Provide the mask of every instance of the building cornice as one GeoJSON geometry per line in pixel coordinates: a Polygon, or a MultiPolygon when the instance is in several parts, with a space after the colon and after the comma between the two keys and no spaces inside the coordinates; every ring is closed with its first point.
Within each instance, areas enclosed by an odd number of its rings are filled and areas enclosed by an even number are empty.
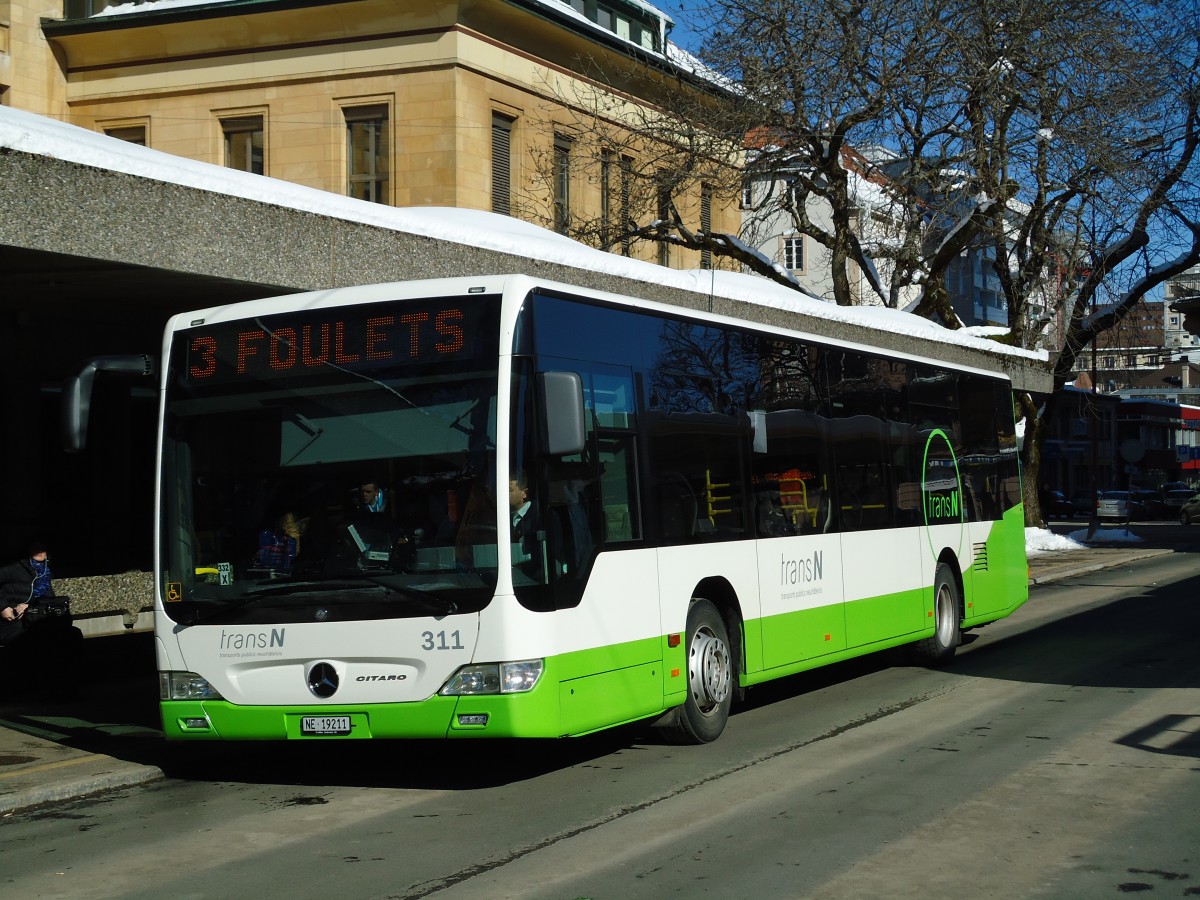
{"type": "MultiPolygon", "coordinates": [[[[237,18],[244,34],[252,36],[255,32],[246,19],[261,16],[274,18],[290,12],[289,24],[301,30],[293,16],[299,11],[312,11],[314,23],[337,18],[338,8],[369,7],[376,0],[221,0],[170,7],[151,7],[143,11],[134,8],[120,14],[66,19],[41,18],[44,37],[66,49],[69,70],[94,68],[98,66],[143,64],[141,59],[129,58],[127,42],[109,61],[90,59],[75,61],[72,56],[96,56],[97,37],[148,29],[164,29],[226,18],[237,18]]],[[[666,51],[649,50],[583,18],[565,3],[555,0],[452,0],[442,4],[430,3],[430,7],[456,8],[455,21],[473,28],[470,12],[490,4],[507,6],[571,33],[577,40],[604,47],[606,51],[634,62],[639,66],[684,83],[702,93],[726,96],[730,90],[688,67],[674,62],[666,51]]],[[[348,41],[385,36],[395,30],[384,26],[376,36],[368,29],[345,35],[348,41]]],[[[382,3],[380,20],[395,17],[395,8],[382,3]]],[[[351,17],[358,24],[371,18],[361,12],[351,17]]],[[[648,14],[646,4],[623,4],[648,14]]],[[[659,37],[665,43],[665,26],[659,37]]],[[[672,21],[664,13],[663,23],[672,21]]]]}

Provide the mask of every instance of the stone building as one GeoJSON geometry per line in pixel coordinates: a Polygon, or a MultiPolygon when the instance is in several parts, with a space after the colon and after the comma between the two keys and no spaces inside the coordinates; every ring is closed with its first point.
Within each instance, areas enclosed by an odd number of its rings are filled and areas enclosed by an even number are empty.
{"type": "MultiPolygon", "coordinates": [[[[105,0],[65,0],[64,9],[49,9],[30,0],[1,0],[0,94],[4,103],[170,153],[394,206],[441,206],[496,211],[569,233],[575,219],[616,225],[655,214],[629,205],[654,194],[630,189],[630,178],[654,178],[659,147],[606,153],[588,137],[601,105],[614,134],[625,114],[645,114],[679,91],[710,97],[722,90],[695,72],[694,61],[669,42],[670,17],[640,0],[425,0],[404,4],[381,0],[190,2],[183,0],[112,4],[105,0]]],[[[694,227],[736,232],[740,218],[734,197],[724,201],[695,187],[695,196],[670,197],[694,227]]],[[[700,264],[697,252],[624,243],[616,251],[686,269],[700,264]]]]}

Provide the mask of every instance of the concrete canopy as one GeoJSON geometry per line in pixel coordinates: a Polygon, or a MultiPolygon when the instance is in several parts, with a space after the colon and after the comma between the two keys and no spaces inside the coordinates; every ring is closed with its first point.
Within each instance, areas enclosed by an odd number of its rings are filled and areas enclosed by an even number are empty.
{"type": "Polygon", "coordinates": [[[877,330],[868,335],[844,323],[581,268],[432,238],[11,150],[0,154],[0,255],[11,290],[6,290],[0,308],[15,312],[29,309],[98,310],[107,315],[156,311],[163,322],[170,314],[191,308],[223,304],[257,296],[406,279],[515,272],[805,331],[831,338],[873,343],[885,348],[1006,373],[1017,388],[1042,392],[1050,390],[1050,375],[1044,363],[1002,352],[994,353],[877,330]]]}

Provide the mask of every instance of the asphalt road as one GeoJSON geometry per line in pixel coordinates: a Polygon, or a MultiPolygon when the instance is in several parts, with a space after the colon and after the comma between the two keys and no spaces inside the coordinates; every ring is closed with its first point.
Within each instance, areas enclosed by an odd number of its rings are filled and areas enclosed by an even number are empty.
{"type": "Polygon", "coordinates": [[[584,740],[548,743],[189,746],[167,763],[169,779],[154,785],[13,817],[0,824],[0,887],[12,897],[593,897],[1005,897],[1092,898],[1151,892],[1156,896],[1200,896],[1200,656],[1194,648],[1200,629],[1200,555],[1179,553],[1036,589],[1015,617],[980,630],[947,670],[902,666],[894,653],[840,665],[756,689],[718,743],[703,747],[666,746],[646,729],[627,729],[584,740]]]}

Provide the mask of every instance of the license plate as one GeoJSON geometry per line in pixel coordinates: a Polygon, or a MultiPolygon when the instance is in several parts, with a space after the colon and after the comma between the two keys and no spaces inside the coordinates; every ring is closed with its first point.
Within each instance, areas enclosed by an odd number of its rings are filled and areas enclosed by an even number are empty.
{"type": "Polygon", "coordinates": [[[323,735],[328,736],[347,735],[351,733],[351,716],[304,716],[301,720],[301,735],[323,735]]]}

